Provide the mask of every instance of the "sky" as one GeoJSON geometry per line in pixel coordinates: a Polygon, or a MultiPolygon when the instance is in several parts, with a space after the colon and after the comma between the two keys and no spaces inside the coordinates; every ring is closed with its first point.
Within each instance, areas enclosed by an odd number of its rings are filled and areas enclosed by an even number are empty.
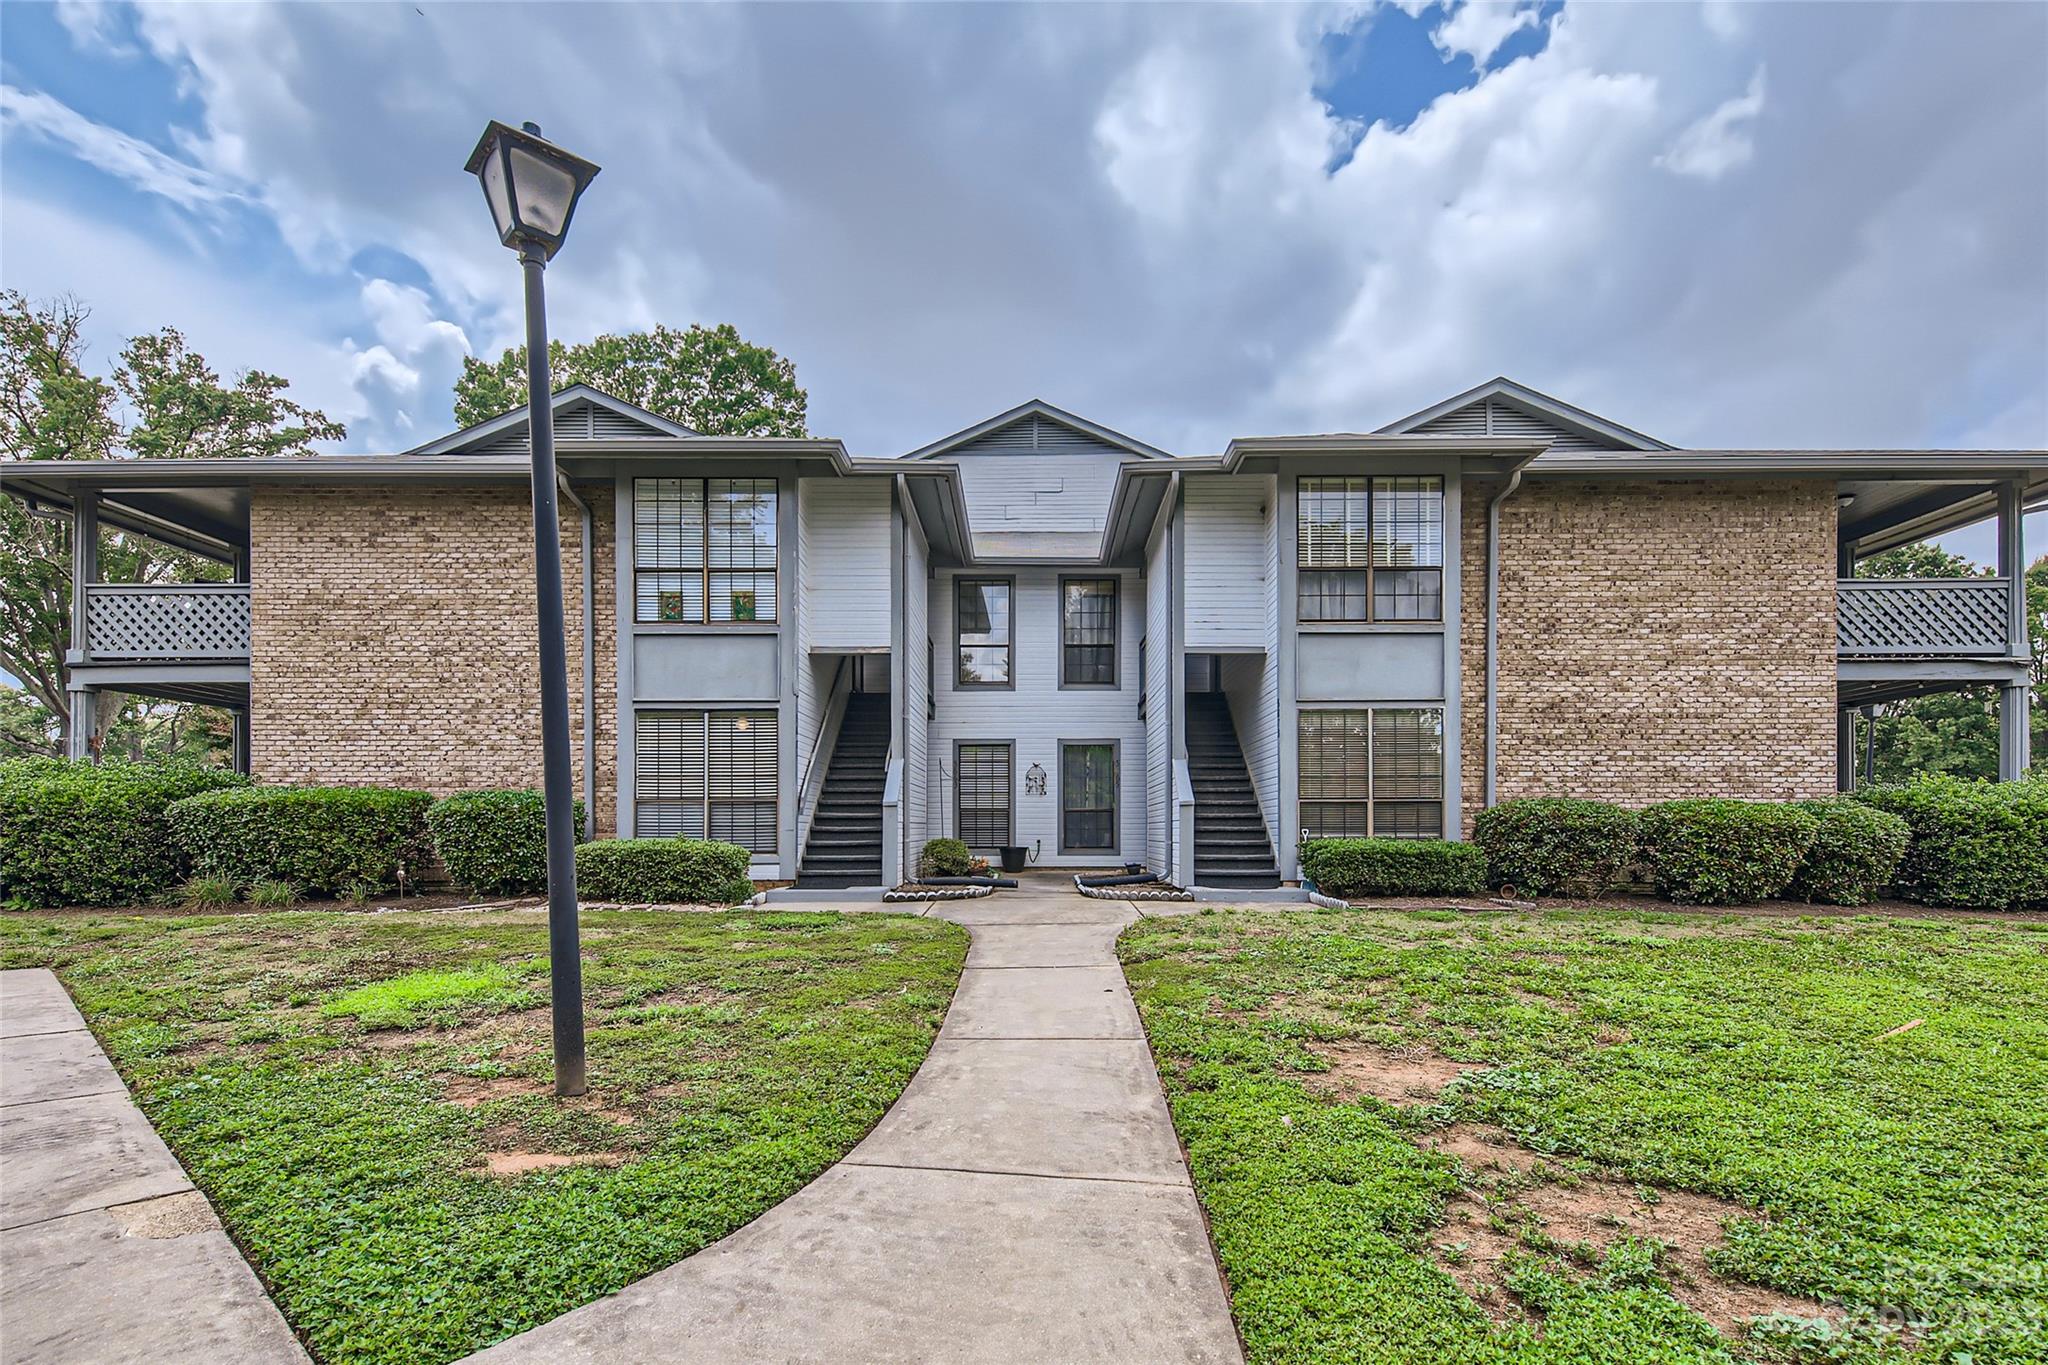
{"type": "MultiPolygon", "coordinates": [[[[951,5],[35,4],[0,5],[0,286],[88,303],[94,359],[105,361],[128,336],[173,323],[222,371],[265,368],[350,428],[341,450],[404,450],[452,427],[450,386],[465,353],[492,356],[520,338],[519,276],[462,164],[487,119],[528,120],[603,167],[548,278],[555,336],[721,321],[792,359],[810,396],[810,427],[865,455],[899,454],[1035,396],[1180,454],[1215,453],[1234,435],[1370,429],[1500,373],[1665,440],[1696,447],[2048,448],[2048,6],[2036,4],[1600,3],[1285,5],[951,5]]],[[[1979,526],[1948,543],[1988,560],[1991,533],[1979,526]]],[[[2048,549],[2048,515],[2034,516],[2029,548],[2048,549]]]]}

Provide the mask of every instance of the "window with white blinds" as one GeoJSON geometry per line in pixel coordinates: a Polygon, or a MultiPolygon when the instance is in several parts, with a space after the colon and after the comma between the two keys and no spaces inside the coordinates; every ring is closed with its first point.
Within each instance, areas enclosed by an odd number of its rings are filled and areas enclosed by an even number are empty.
{"type": "Polygon", "coordinates": [[[1342,710],[1304,710],[1299,714],[1298,796],[1302,837],[1442,837],[1444,790],[1444,712],[1437,708],[1370,708],[1342,710]]]}
{"type": "Polygon", "coordinates": [[[774,622],[777,610],[777,539],[778,487],[775,479],[691,479],[643,478],[634,480],[633,533],[636,620],[645,622],[720,623],[774,622]]]}
{"type": "Polygon", "coordinates": [[[1443,479],[1420,477],[1303,477],[1297,485],[1298,619],[1305,622],[1432,621],[1442,620],[1443,479]]]}
{"type": "Polygon", "coordinates": [[[778,749],[775,711],[637,711],[634,738],[634,832],[637,837],[708,837],[738,844],[759,855],[777,851],[778,749]]]}

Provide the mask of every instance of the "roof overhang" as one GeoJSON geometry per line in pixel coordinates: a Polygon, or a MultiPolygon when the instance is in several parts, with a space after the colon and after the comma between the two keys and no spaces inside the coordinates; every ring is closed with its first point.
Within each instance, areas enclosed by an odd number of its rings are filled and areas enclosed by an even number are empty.
{"type": "Polygon", "coordinates": [[[957,565],[970,565],[976,562],[969,519],[957,466],[949,463],[923,462],[907,466],[899,460],[879,460],[865,463],[890,466],[888,472],[897,477],[911,513],[915,517],[934,560],[957,565]]]}

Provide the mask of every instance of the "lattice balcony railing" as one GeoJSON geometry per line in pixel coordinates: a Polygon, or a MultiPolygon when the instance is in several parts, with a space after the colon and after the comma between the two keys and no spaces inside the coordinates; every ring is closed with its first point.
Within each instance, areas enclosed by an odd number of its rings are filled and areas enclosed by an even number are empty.
{"type": "Polygon", "coordinates": [[[1838,655],[1844,656],[2005,656],[2010,652],[2007,638],[2010,583],[2003,579],[1839,579],[1837,590],[1838,655]]]}
{"type": "Polygon", "coordinates": [[[164,585],[92,585],[87,588],[87,655],[95,660],[247,660],[250,655],[250,592],[248,584],[164,585]]]}

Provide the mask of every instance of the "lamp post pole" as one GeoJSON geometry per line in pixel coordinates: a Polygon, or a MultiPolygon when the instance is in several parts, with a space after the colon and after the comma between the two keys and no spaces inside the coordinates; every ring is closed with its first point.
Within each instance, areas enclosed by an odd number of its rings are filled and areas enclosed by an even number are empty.
{"type": "Polygon", "coordinates": [[[538,244],[528,244],[519,251],[524,277],[528,362],[530,447],[540,665],[552,1019],[556,1094],[581,1096],[587,1089],[575,859],[573,796],[557,485],[544,287],[545,254],[538,244]]]}

